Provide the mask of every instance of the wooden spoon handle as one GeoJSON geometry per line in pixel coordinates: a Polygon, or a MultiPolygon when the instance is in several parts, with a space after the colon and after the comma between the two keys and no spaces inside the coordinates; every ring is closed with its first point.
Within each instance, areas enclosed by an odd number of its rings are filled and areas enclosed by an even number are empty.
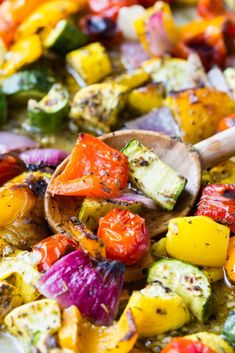
{"type": "Polygon", "coordinates": [[[223,161],[235,155],[235,127],[228,129],[194,145],[200,155],[202,168],[203,170],[211,167],[222,161],[223,161]]]}

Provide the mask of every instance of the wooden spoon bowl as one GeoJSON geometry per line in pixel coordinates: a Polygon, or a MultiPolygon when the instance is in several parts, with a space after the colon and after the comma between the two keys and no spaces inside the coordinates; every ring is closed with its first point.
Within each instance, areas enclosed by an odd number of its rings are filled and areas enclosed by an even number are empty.
{"type": "MultiPolygon", "coordinates": [[[[197,197],[200,188],[201,178],[201,167],[199,155],[193,147],[185,144],[177,139],[173,139],[163,134],[154,132],[137,130],[129,130],[125,131],[120,131],[108,134],[100,137],[103,141],[115,149],[120,150],[127,143],[134,138],[140,141],[147,147],[152,150],[158,155],[160,159],[187,178],[188,182],[185,190],[180,197],[173,212],[167,212],[160,208],[153,210],[144,208],[142,214],[146,221],[146,223],[152,237],[164,232],[167,230],[168,223],[171,218],[187,215],[192,207],[197,197]]],[[[51,228],[55,233],[62,232],[70,233],[69,221],[71,217],[78,216],[82,201],[81,197],[73,197],[53,195],[47,191],[45,199],[45,209],[46,217],[51,228]]],[[[68,157],[56,170],[52,177],[52,179],[61,174],[68,162],[70,157],[68,157]]]]}

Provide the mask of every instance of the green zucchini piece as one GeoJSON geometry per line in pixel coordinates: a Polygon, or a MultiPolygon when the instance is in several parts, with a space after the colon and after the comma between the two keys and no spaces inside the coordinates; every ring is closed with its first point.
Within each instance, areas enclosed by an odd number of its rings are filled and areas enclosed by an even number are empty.
{"type": "Polygon", "coordinates": [[[135,139],[133,139],[122,149],[122,153],[128,157],[129,163],[129,174],[130,180],[133,184],[136,187],[149,197],[153,199],[156,203],[165,209],[171,211],[174,207],[178,198],[184,189],[187,181],[188,180],[160,160],[156,154],[147,148],[141,143],[135,139]]]}
{"type": "Polygon", "coordinates": [[[37,129],[43,132],[51,133],[59,130],[64,126],[65,119],[69,112],[69,95],[67,91],[64,87],[59,84],[54,84],[46,96],[42,100],[38,102],[35,100],[29,100],[28,105],[28,115],[30,119],[30,123],[32,127],[37,129]]]}
{"type": "Polygon", "coordinates": [[[220,336],[213,333],[205,332],[200,332],[195,334],[189,335],[183,338],[189,339],[193,341],[199,341],[210,348],[217,353],[232,353],[234,352],[232,347],[220,336]]]}
{"type": "Polygon", "coordinates": [[[29,98],[39,99],[43,98],[47,94],[51,87],[55,82],[54,78],[46,72],[42,70],[26,70],[17,73],[2,81],[2,92],[12,100],[22,103],[28,102],[29,98]]]}
{"type": "Polygon", "coordinates": [[[101,199],[85,198],[82,204],[82,206],[79,214],[79,218],[82,223],[86,225],[88,229],[92,230],[92,231],[97,229],[99,223],[99,219],[106,215],[110,211],[115,208],[122,209],[126,209],[131,211],[135,213],[140,213],[143,205],[139,202],[133,202],[121,201],[113,199],[101,199]]]}
{"type": "Polygon", "coordinates": [[[65,54],[75,49],[79,48],[87,43],[87,36],[80,30],[76,26],[72,21],[66,19],[62,19],[64,20],[59,21],[53,30],[49,33],[47,37],[44,41],[44,46],[49,49],[55,51],[59,53],[65,54]]]}
{"type": "Polygon", "coordinates": [[[231,311],[229,315],[224,324],[223,333],[223,334],[228,342],[234,347],[235,347],[235,311],[231,311]]]}
{"type": "Polygon", "coordinates": [[[7,102],[5,94],[0,91],[0,124],[2,124],[6,123],[7,119],[7,102]]]}
{"type": "Polygon", "coordinates": [[[148,281],[149,283],[160,282],[164,286],[169,287],[172,291],[181,296],[182,296],[194,316],[201,322],[205,322],[209,317],[211,313],[212,296],[210,283],[204,273],[196,267],[192,265],[176,260],[170,259],[162,259],[162,260],[155,262],[149,270],[148,281]]]}

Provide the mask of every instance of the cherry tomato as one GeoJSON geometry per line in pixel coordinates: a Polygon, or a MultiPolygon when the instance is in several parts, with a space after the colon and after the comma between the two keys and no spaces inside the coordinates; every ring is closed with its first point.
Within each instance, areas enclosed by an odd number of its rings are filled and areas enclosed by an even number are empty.
{"type": "Polygon", "coordinates": [[[5,154],[1,155],[0,156],[0,186],[4,184],[6,182],[20,174],[25,170],[25,167],[23,163],[16,157],[11,155],[5,154]]]}
{"type": "Polygon", "coordinates": [[[207,18],[212,18],[216,16],[218,16],[224,13],[225,12],[224,1],[222,0],[199,0],[197,7],[198,14],[202,17],[207,18]]]}
{"type": "Polygon", "coordinates": [[[234,126],[235,126],[235,114],[232,115],[228,117],[224,117],[226,118],[221,119],[218,125],[218,130],[217,128],[218,132],[220,132],[226,130],[234,126]]]}
{"type": "Polygon", "coordinates": [[[175,338],[160,352],[163,353],[216,353],[216,352],[199,341],[193,341],[189,339],[181,338],[175,338]]]}
{"type": "Polygon", "coordinates": [[[137,0],[98,0],[100,1],[94,0],[89,0],[88,3],[89,3],[89,7],[92,13],[98,14],[103,17],[111,18],[112,19],[116,19],[120,9],[123,7],[127,6],[131,6],[139,3],[138,2],[137,0]]]}
{"type": "Polygon", "coordinates": [[[48,270],[55,262],[63,256],[79,248],[79,246],[77,242],[65,235],[61,234],[57,234],[43,240],[35,245],[34,244],[33,251],[35,252],[39,252],[41,255],[41,260],[38,266],[39,270],[44,272],[48,270]]]}
{"type": "Polygon", "coordinates": [[[70,160],[64,170],[59,176],[52,180],[48,190],[52,193],[61,195],[74,196],[107,197],[117,197],[127,185],[128,179],[128,160],[126,156],[120,152],[112,148],[96,137],[83,133],[81,133],[78,138],[77,143],[72,152],[70,160]]]}
{"type": "Polygon", "coordinates": [[[106,256],[111,259],[119,260],[125,264],[130,265],[135,263],[142,259],[149,249],[150,241],[150,237],[147,228],[145,224],[145,220],[138,215],[133,213],[128,210],[112,209],[107,215],[100,219],[98,231],[98,236],[104,241],[106,252],[106,256]]]}

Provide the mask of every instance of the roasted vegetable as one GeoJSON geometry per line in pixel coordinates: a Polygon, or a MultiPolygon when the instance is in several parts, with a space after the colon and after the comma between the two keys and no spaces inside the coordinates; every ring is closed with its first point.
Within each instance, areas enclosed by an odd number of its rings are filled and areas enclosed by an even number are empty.
{"type": "Polygon", "coordinates": [[[79,1],[73,0],[65,0],[67,1],[59,0],[51,0],[53,1],[48,1],[35,9],[21,24],[18,28],[16,34],[17,38],[27,37],[38,32],[43,30],[44,28],[53,27],[57,24],[57,22],[64,18],[66,18],[71,14],[75,13],[84,7],[87,1],[83,0],[79,1]]]}
{"type": "Polygon", "coordinates": [[[156,283],[160,282],[165,287],[169,288],[178,295],[182,297],[195,317],[201,322],[205,322],[207,320],[211,313],[212,296],[210,284],[205,274],[196,267],[177,260],[167,259],[163,259],[153,264],[149,271],[148,280],[149,283],[156,283]]]}
{"type": "Polygon", "coordinates": [[[13,275],[14,279],[14,285],[16,289],[21,294],[22,302],[27,303],[37,299],[40,294],[36,288],[36,286],[40,278],[40,274],[37,269],[36,265],[38,261],[38,257],[31,253],[24,251],[17,250],[16,252],[7,257],[2,258],[0,262],[0,281],[7,280],[13,275]]]}
{"type": "Polygon", "coordinates": [[[137,140],[132,140],[122,149],[122,153],[128,157],[129,163],[129,177],[134,186],[135,186],[162,207],[168,210],[172,210],[173,209],[178,198],[185,187],[187,180],[161,161],[156,154],[149,150],[137,140]],[[154,180],[152,177],[154,174],[154,180]]]}
{"type": "Polygon", "coordinates": [[[71,20],[63,19],[57,23],[54,29],[50,30],[45,36],[43,41],[43,45],[48,49],[60,53],[65,54],[86,44],[87,40],[87,36],[80,30],[76,26],[71,20]]]}
{"type": "Polygon", "coordinates": [[[43,149],[33,149],[26,151],[25,151],[20,154],[20,158],[26,165],[29,170],[33,170],[33,171],[47,167],[54,169],[55,168],[68,156],[68,153],[62,150],[50,148],[45,148],[43,149]]]}
{"type": "Polygon", "coordinates": [[[6,182],[20,174],[25,170],[25,167],[23,163],[16,157],[12,155],[8,154],[0,154],[0,186],[1,186],[6,182]]]}
{"type": "Polygon", "coordinates": [[[200,16],[204,18],[212,18],[220,15],[224,13],[225,11],[225,2],[227,1],[219,0],[199,0],[197,6],[197,10],[200,16]]]}
{"type": "Polygon", "coordinates": [[[2,323],[5,316],[12,310],[22,304],[23,300],[23,299],[19,290],[16,286],[6,281],[0,281],[0,323],[2,323]]]}
{"type": "Polygon", "coordinates": [[[203,267],[202,270],[208,279],[210,283],[214,283],[224,278],[224,274],[223,267],[203,267]]]}
{"type": "Polygon", "coordinates": [[[148,81],[150,77],[147,72],[145,72],[142,68],[138,68],[136,69],[125,73],[115,77],[115,79],[114,79],[116,83],[126,86],[127,88],[131,90],[131,89],[136,88],[144,84],[148,81]]]}
{"type": "Polygon", "coordinates": [[[153,7],[146,10],[145,14],[134,22],[135,28],[139,39],[145,50],[152,56],[162,57],[166,54],[170,54],[172,51],[177,40],[178,34],[178,29],[174,21],[172,13],[169,5],[161,1],[156,3],[153,7]]]}
{"type": "Polygon", "coordinates": [[[149,251],[139,262],[134,265],[128,266],[126,266],[125,273],[124,282],[129,283],[137,282],[146,278],[148,271],[149,267],[151,266],[153,262],[153,258],[150,253],[149,251]]]}
{"type": "Polygon", "coordinates": [[[226,260],[230,231],[228,227],[219,224],[207,217],[203,216],[198,216],[194,217],[181,217],[170,220],[168,229],[166,247],[167,252],[171,257],[197,265],[217,267],[225,264],[226,260]]]}
{"type": "Polygon", "coordinates": [[[218,132],[226,130],[234,126],[235,126],[235,114],[233,114],[228,117],[226,117],[220,120],[217,128],[218,132]]]}
{"type": "Polygon", "coordinates": [[[107,258],[118,260],[127,265],[131,265],[135,264],[143,258],[148,252],[150,244],[150,237],[144,219],[128,210],[122,210],[115,208],[109,212],[99,221],[98,236],[104,241],[107,258]]]}
{"type": "Polygon", "coordinates": [[[76,352],[97,353],[129,353],[133,347],[138,337],[135,322],[131,311],[124,313],[121,317],[119,321],[109,328],[105,327],[99,327],[92,325],[85,319],[81,315],[76,307],[70,307],[64,311],[62,327],[59,332],[59,341],[62,348],[67,349],[71,349],[76,352]]]}
{"type": "Polygon", "coordinates": [[[2,124],[6,123],[7,119],[7,112],[8,114],[7,107],[7,103],[6,98],[4,93],[0,91],[0,124],[2,124]]]}
{"type": "Polygon", "coordinates": [[[184,134],[183,138],[186,142],[193,143],[197,143],[197,142],[213,135],[216,131],[218,123],[222,117],[229,115],[235,111],[235,103],[227,94],[208,88],[197,88],[173,94],[165,99],[165,105],[170,108],[174,115],[176,120],[184,134]]]}
{"type": "Polygon", "coordinates": [[[55,194],[75,196],[85,196],[102,198],[118,196],[122,190],[127,186],[128,174],[128,160],[122,153],[110,147],[100,140],[90,135],[83,133],[81,133],[78,138],[76,146],[73,150],[70,160],[62,174],[52,180],[49,186],[49,192],[55,194]]]}
{"type": "Polygon", "coordinates": [[[116,199],[101,199],[85,198],[82,204],[81,209],[79,213],[79,217],[80,221],[86,225],[88,229],[93,231],[97,229],[99,222],[100,218],[106,215],[110,211],[115,208],[120,209],[126,209],[131,211],[135,213],[139,213],[141,211],[142,205],[140,202],[123,201],[116,199]]]}
{"type": "Polygon", "coordinates": [[[235,241],[235,236],[232,236],[229,241],[229,245],[227,255],[227,260],[224,267],[226,279],[229,282],[226,284],[233,285],[234,285],[235,281],[235,241]]]}
{"type": "Polygon", "coordinates": [[[223,330],[223,334],[228,342],[234,347],[235,345],[235,312],[233,311],[231,312],[230,312],[228,317],[227,318],[224,324],[223,330]]]}
{"type": "Polygon", "coordinates": [[[82,314],[97,325],[108,325],[112,324],[113,319],[116,313],[123,283],[124,267],[120,262],[102,260],[98,261],[89,257],[86,253],[81,250],[77,250],[62,258],[53,265],[50,268],[41,278],[39,288],[40,292],[46,297],[56,299],[62,308],[67,308],[73,304],[78,307],[82,314]]]}
{"type": "Polygon", "coordinates": [[[151,84],[149,84],[146,86],[135,89],[131,91],[128,97],[128,104],[131,109],[138,112],[139,113],[147,113],[155,108],[160,108],[163,104],[163,89],[161,85],[151,84]]]}
{"type": "Polygon", "coordinates": [[[203,184],[235,184],[235,164],[232,160],[228,160],[228,161],[223,162],[207,171],[204,171],[202,177],[203,184]]]}
{"type": "Polygon", "coordinates": [[[10,99],[20,103],[28,102],[28,99],[32,98],[39,99],[44,97],[50,89],[54,82],[54,78],[46,72],[39,70],[26,70],[17,73],[2,81],[2,87],[3,93],[7,95],[10,99]]]}
{"type": "Polygon", "coordinates": [[[65,255],[79,248],[79,246],[77,242],[65,235],[61,234],[57,234],[47,238],[36,244],[34,246],[32,250],[37,254],[40,254],[41,257],[40,262],[38,265],[39,270],[44,272],[48,270],[56,261],[65,255]]]}
{"type": "Polygon", "coordinates": [[[67,117],[69,112],[69,95],[66,88],[59,84],[54,84],[46,96],[42,100],[38,102],[32,99],[28,101],[28,114],[32,128],[38,129],[38,130],[43,132],[52,133],[61,130],[64,126],[67,117]]]}
{"type": "Polygon", "coordinates": [[[235,184],[212,184],[207,186],[203,190],[202,195],[199,201],[197,209],[196,215],[201,216],[205,216],[209,217],[217,222],[225,225],[229,227],[232,232],[235,233],[235,184]]]}
{"type": "Polygon", "coordinates": [[[190,315],[183,299],[168,288],[163,286],[161,286],[160,282],[155,285],[148,286],[140,291],[134,291],[124,312],[131,310],[136,324],[139,335],[144,337],[153,336],[173,330],[181,327],[190,321],[190,315]]]}
{"type": "Polygon", "coordinates": [[[208,83],[205,71],[199,59],[195,56],[191,55],[188,60],[189,61],[177,58],[151,59],[153,60],[145,61],[142,65],[144,71],[148,73],[153,81],[154,82],[163,84],[165,88],[168,93],[174,91],[174,92],[195,87],[199,85],[207,85],[208,83]]]}
{"type": "Polygon", "coordinates": [[[31,350],[32,348],[37,349],[42,352],[46,352],[44,344],[46,337],[54,333],[60,328],[61,324],[61,316],[60,309],[56,301],[47,299],[44,299],[26,304],[15,309],[8,314],[5,319],[4,323],[8,331],[20,341],[23,346],[25,351],[31,350]]]}
{"type": "Polygon", "coordinates": [[[100,83],[102,84],[91,85],[78,91],[73,100],[71,110],[70,116],[76,124],[86,130],[96,132],[100,134],[103,132],[108,132],[117,125],[119,115],[122,111],[124,107],[126,99],[126,87],[122,85],[114,83],[100,83]]]}
{"type": "Polygon", "coordinates": [[[199,341],[195,342],[189,339],[183,338],[175,338],[171,340],[161,352],[162,353],[190,353],[194,352],[201,353],[215,353],[217,352],[205,345],[199,341]]]}
{"type": "Polygon", "coordinates": [[[112,72],[112,68],[110,60],[108,54],[105,49],[100,43],[96,42],[88,45],[80,49],[78,49],[67,54],[66,59],[68,65],[78,74],[79,74],[81,79],[88,85],[96,83],[100,81],[107,76],[112,72]]]}
{"type": "Polygon", "coordinates": [[[213,350],[217,353],[232,353],[233,351],[232,347],[220,336],[213,333],[205,332],[200,332],[195,334],[194,334],[184,337],[187,339],[189,339],[193,341],[198,341],[209,347],[209,348],[213,350]]]}
{"type": "Polygon", "coordinates": [[[26,65],[34,62],[39,59],[42,54],[42,48],[40,39],[38,35],[35,34],[22,39],[17,42],[11,47],[9,52],[6,54],[4,62],[0,69],[0,73],[4,78],[13,74],[21,68],[26,65]]]}

